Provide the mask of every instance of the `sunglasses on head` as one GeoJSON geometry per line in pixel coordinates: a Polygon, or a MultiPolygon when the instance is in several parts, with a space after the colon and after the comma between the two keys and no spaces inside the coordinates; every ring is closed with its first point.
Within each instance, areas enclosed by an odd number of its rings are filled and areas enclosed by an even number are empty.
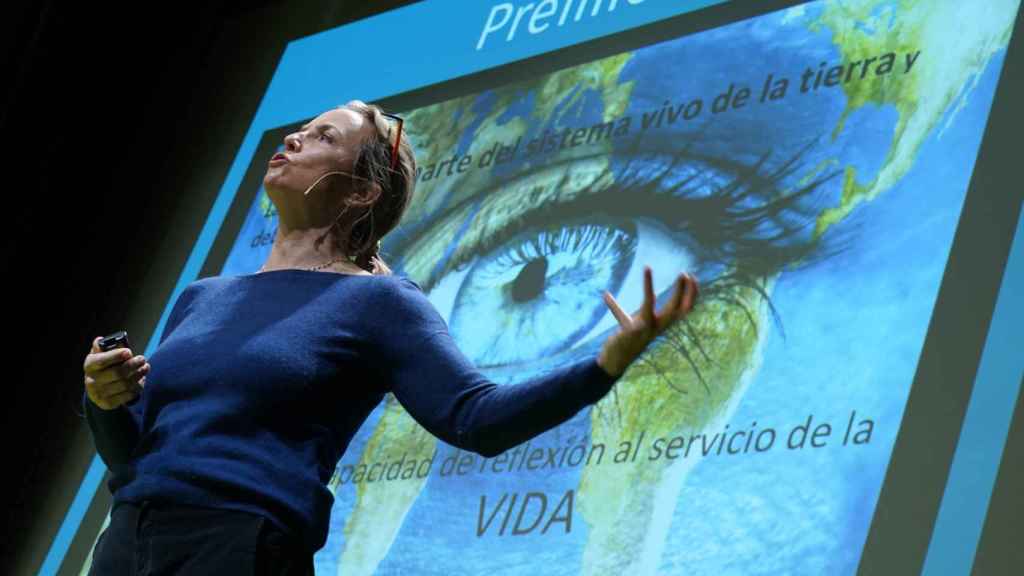
{"type": "MultiPolygon", "coordinates": [[[[392,148],[391,161],[391,169],[394,170],[397,164],[398,158],[398,152],[401,139],[404,121],[405,120],[397,115],[383,112],[381,112],[382,115],[397,122],[397,134],[392,148]]],[[[388,136],[390,137],[390,131],[388,136]]]]}

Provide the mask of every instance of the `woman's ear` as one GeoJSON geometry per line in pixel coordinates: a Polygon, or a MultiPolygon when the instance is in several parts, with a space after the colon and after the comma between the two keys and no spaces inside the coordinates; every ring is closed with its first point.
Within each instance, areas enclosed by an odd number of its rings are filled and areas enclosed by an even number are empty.
{"type": "Polygon", "coordinates": [[[364,182],[362,185],[354,187],[352,194],[349,196],[348,203],[352,206],[360,207],[371,206],[376,203],[382,193],[382,187],[377,182],[364,182]]]}

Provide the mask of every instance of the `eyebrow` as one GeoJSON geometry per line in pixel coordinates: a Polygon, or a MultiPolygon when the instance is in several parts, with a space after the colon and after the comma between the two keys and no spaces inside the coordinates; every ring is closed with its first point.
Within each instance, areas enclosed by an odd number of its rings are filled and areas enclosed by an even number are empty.
{"type": "MultiPolygon", "coordinates": [[[[322,125],[321,123],[320,128],[327,127],[332,128],[339,134],[343,133],[336,126],[332,124],[327,123],[322,125]]],[[[306,130],[312,123],[312,122],[311,122],[304,125],[300,128],[300,132],[306,130]]]]}

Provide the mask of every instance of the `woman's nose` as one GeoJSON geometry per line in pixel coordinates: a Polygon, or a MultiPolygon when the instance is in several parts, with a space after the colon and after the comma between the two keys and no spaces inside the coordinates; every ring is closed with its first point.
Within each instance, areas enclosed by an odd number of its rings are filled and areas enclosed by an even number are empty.
{"type": "Polygon", "coordinates": [[[298,151],[300,147],[300,139],[297,134],[290,134],[286,136],[284,142],[286,151],[293,152],[298,151]]]}

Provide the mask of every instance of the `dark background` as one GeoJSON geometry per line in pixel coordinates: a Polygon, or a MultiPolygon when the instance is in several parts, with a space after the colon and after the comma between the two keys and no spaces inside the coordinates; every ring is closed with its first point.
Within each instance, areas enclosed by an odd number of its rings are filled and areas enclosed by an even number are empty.
{"type": "MultiPolygon", "coordinates": [[[[223,180],[287,41],[413,2],[397,0],[305,2],[231,0],[226,2],[160,4],[91,2],[35,2],[6,4],[1,21],[0,131],[2,139],[3,292],[3,403],[4,473],[0,574],[18,574],[41,561],[50,542],[32,542],[52,500],[72,498],[92,456],[84,421],[79,417],[84,359],[93,338],[125,327],[144,346],[198,233],[216,189],[204,183],[223,180]],[[133,307],[143,289],[145,299],[162,304],[139,313],[133,307]],[[52,479],[71,475],[60,491],[52,479]],[[128,326],[129,316],[143,317],[128,326]],[[148,288],[166,286],[163,294],[148,288]]],[[[353,57],[372,57],[372,46],[353,57]]]]}
{"type": "MultiPolygon", "coordinates": [[[[39,2],[7,6],[0,24],[4,78],[0,83],[0,130],[3,136],[2,215],[7,217],[3,245],[3,378],[4,498],[0,574],[28,574],[40,564],[94,453],[84,420],[78,416],[82,392],[82,363],[93,337],[125,328],[142,347],[155,325],[288,41],[413,2],[406,0],[313,0],[302,2],[230,0],[226,2],[164,6],[39,2]]],[[[1023,528],[1019,491],[1024,474],[1020,454],[1024,447],[1024,420],[1019,411],[1010,435],[975,565],[977,574],[1011,574],[1024,564],[1020,535],[1023,528]]],[[[907,517],[908,526],[892,519],[883,494],[878,513],[888,517],[889,532],[909,529],[926,539],[935,511],[907,517]]],[[[1013,118],[1016,128],[998,125],[1019,151],[1020,115],[1017,99],[997,96],[999,118],[1013,118]]],[[[967,244],[962,262],[982,272],[999,270],[998,256],[988,261],[967,244]]],[[[887,567],[907,544],[907,532],[892,539],[880,531],[878,537],[896,548],[878,555],[887,567]]],[[[988,317],[956,321],[983,336],[988,317]]],[[[974,271],[951,268],[945,280],[974,279],[974,271]]],[[[1007,59],[1007,68],[1021,62],[1020,38],[1016,38],[1017,52],[1007,59]]],[[[355,54],[338,57],[373,58],[373,45],[355,54]]],[[[952,280],[944,290],[979,290],[952,280]]],[[[727,17],[728,5],[707,12],[727,17]]],[[[905,476],[910,491],[920,478],[905,476]]],[[[89,513],[102,514],[102,501],[89,513]]],[[[381,43],[395,41],[382,31],[381,43]]],[[[1011,146],[988,146],[1009,153],[1011,146]]],[[[994,292],[1000,275],[989,280],[994,292]]]]}

